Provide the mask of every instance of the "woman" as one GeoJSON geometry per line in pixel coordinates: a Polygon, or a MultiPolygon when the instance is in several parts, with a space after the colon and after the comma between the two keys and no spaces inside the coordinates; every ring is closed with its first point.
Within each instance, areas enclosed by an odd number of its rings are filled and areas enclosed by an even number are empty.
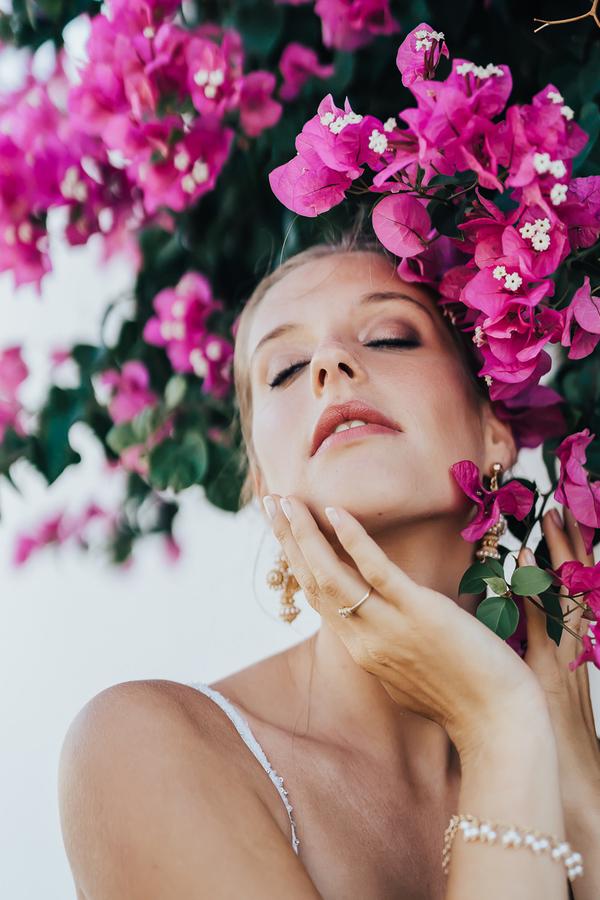
{"type": "MultiPolygon", "coordinates": [[[[459,339],[428,290],[400,280],[392,261],[374,245],[321,245],[292,258],[259,284],[240,317],[236,333],[235,380],[249,470],[242,499],[267,498],[265,515],[308,601],[323,618],[319,632],[289,649],[206,686],[146,680],[115,685],[93,698],[77,715],[64,742],[60,772],[61,818],[67,852],[81,899],[168,898],[324,898],[338,900],[565,898],[570,890],[563,865],[547,855],[454,839],[448,877],[440,867],[444,832],[452,813],[459,811],[568,838],[561,787],[563,750],[558,744],[543,681],[519,655],[473,616],[479,596],[456,594],[461,575],[474,560],[474,546],[459,536],[474,510],[451,476],[450,466],[460,459],[472,459],[486,475],[495,462],[508,471],[518,455],[510,427],[494,415],[459,339]],[[375,410],[387,417],[388,429],[358,428],[327,438],[335,419],[316,429],[326,408],[358,400],[367,419],[375,410]],[[337,508],[340,522],[334,529],[324,508],[337,508]],[[350,616],[337,611],[361,601],[350,616]],[[287,497],[289,521],[279,501],[287,497]]],[[[543,528],[555,562],[560,554],[591,563],[569,518],[566,532],[545,516],[543,528]]],[[[584,709],[589,759],[598,752],[588,691],[584,709]]],[[[528,612],[529,633],[547,640],[544,623],[528,612]]],[[[360,409],[347,407],[347,416],[361,421],[360,409]]],[[[580,832],[572,847],[586,855],[580,832]]]]}

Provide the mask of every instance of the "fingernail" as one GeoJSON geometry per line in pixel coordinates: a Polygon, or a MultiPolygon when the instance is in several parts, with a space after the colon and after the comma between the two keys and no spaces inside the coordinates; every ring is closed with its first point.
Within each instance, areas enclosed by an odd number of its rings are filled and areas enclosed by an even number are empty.
{"type": "Polygon", "coordinates": [[[530,548],[526,548],[524,552],[524,557],[527,564],[535,567],[536,563],[535,557],[530,548]]]}
{"type": "Polygon", "coordinates": [[[337,511],[334,507],[325,507],[325,513],[331,524],[336,527],[340,524],[340,520],[337,511]]]}
{"type": "Polygon", "coordinates": [[[280,502],[281,508],[288,521],[291,522],[292,507],[290,501],[286,498],[280,498],[280,502]]]}
{"type": "Polygon", "coordinates": [[[552,519],[557,526],[562,529],[563,527],[563,522],[559,512],[556,508],[552,508],[550,512],[552,519]]]}
{"type": "Polygon", "coordinates": [[[263,498],[263,503],[269,519],[273,520],[276,514],[276,503],[270,495],[265,495],[263,498]]]}

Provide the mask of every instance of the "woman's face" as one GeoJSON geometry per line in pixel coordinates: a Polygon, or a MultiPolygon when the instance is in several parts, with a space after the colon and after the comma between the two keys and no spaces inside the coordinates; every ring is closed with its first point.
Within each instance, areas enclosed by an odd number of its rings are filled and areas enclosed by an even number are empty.
{"type": "Polygon", "coordinates": [[[421,519],[465,511],[465,498],[448,469],[455,462],[468,457],[481,467],[485,461],[484,429],[461,363],[434,300],[415,284],[402,282],[390,261],[375,253],[363,251],[332,255],[305,263],[269,289],[255,311],[247,339],[252,397],[252,440],[260,469],[258,485],[260,498],[269,491],[282,495],[293,494],[303,500],[320,519],[325,505],[340,505],[362,520],[365,527],[387,525],[393,520],[421,519]],[[325,447],[311,456],[311,444],[316,423],[327,406],[351,400],[363,400],[400,425],[402,431],[368,434],[325,447]],[[381,338],[400,338],[414,343],[398,346],[369,344],[381,338]],[[285,333],[261,342],[272,330],[286,325],[285,333]],[[279,373],[298,362],[298,366],[287,375],[279,373]],[[392,292],[386,299],[368,296],[392,292]]]}

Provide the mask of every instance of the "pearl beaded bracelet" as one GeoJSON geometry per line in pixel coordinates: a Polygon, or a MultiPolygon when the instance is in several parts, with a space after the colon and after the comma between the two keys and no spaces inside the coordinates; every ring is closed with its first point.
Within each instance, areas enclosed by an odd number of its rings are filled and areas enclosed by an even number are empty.
{"type": "Polygon", "coordinates": [[[477,818],[469,814],[452,815],[444,836],[444,846],[442,860],[443,871],[447,876],[451,853],[451,845],[457,830],[461,830],[465,841],[481,841],[489,843],[496,843],[498,827],[505,829],[501,842],[505,848],[526,846],[536,853],[548,851],[554,860],[562,860],[567,870],[567,876],[570,882],[583,873],[582,856],[577,852],[573,852],[568,842],[560,842],[553,836],[530,829],[518,829],[513,825],[501,825],[477,818]]]}

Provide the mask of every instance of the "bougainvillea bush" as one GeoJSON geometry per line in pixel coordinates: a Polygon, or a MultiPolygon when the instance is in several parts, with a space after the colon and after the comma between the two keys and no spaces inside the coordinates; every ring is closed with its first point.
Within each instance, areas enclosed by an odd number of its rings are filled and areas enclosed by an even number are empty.
{"type": "MultiPolygon", "coordinates": [[[[535,6],[503,0],[455,4],[374,0],[200,3],[151,0],[53,3],[19,4],[0,18],[0,39],[31,50],[31,67],[21,87],[0,97],[0,270],[11,271],[15,287],[33,283],[39,290],[52,267],[47,230],[49,212],[64,209],[64,240],[74,246],[100,234],[106,256],[125,252],[131,261],[133,305],[110,344],[98,322],[98,342],[54,351],[54,364],[75,363],[79,384],[68,389],[53,383],[40,410],[23,410],[18,394],[28,372],[19,346],[4,347],[0,356],[0,470],[8,480],[13,463],[24,458],[52,483],[81,459],[68,440],[71,425],[82,422],[100,441],[108,467],[127,473],[121,508],[106,510],[94,502],[73,517],[59,513],[18,538],[14,559],[21,564],[38,548],[74,537],[87,548],[86,529],[103,520],[106,546],[115,564],[129,564],[134,542],[149,533],[162,533],[174,560],[180,552],[171,532],[181,491],[200,484],[210,503],[237,511],[244,474],[239,464],[240,431],[233,398],[232,360],[236,318],[256,283],[283,251],[293,253],[350,224],[361,207],[377,240],[397,258],[400,277],[435,288],[442,309],[468,343],[497,415],[510,422],[519,447],[541,448],[552,489],[544,493],[526,479],[512,479],[495,492],[470,460],[456,461],[452,475],[479,510],[462,536],[474,542],[501,519],[523,544],[552,496],[576,517],[589,553],[600,538],[600,169],[599,131],[600,33],[591,18],[534,29],[535,6]],[[62,45],[66,27],[86,30],[85,58],[75,63],[62,45]],[[50,41],[56,60],[46,79],[34,74],[34,51],[50,41]]],[[[520,572],[506,585],[501,562],[479,562],[466,573],[460,589],[480,592],[488,583],[499,596],[486,598],[477,615],[521,650],[520,597],[538,594],[546,609],[549,633],[558,643],[563,624],[558,592],[561,586],[595,619],[578,660],[600,663],[597,641],[600,569],[572,562],[552,571],[544,539],[535,550],[539,568],[520,572]]],[[[117,302],[107,296],[107,316],[117,302]]]]}

